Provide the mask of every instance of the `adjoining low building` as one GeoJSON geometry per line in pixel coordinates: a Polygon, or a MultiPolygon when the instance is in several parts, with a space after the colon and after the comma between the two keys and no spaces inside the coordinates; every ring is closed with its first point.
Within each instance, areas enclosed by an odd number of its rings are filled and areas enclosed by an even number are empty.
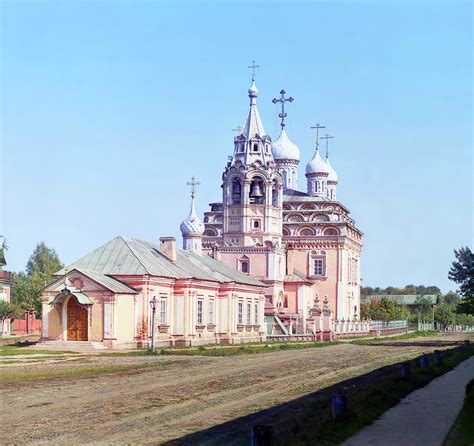
{"type": "Polygon", "coordinates": [[[157,300],[156,317],[156,346],[212,344],[210,343],[235,343],[264,340],[266,336],[264,318],[264,284],[206,255],[177,249],[175,239],[170,237],[160,239],[160,245],[120,235],[57,273],[56,280],[42,291],[43,340],[68,342],[75,341],[90,341],[95,347],[112,348],[149,347],[152,320],[150,302],[154,296],[157,300]]]}
{"type": "Polygon", "coordinates": [[[428,295],[422,295],[418,294],[414,295],[400,295],[380,294],[375,295],[369,295],[361,296],[361,304],[367,304],[373,302],[379,302],[384,299],[386,300],[395,302],[400,305],[407,306],[410,311],[414,312],[418,310],[422,304],[427,303],[432,307],[436,306],[439,302],[439,296],[434,294],[428,295]]]}
{"type": "MultiPolygon", "coordinates": [[[[11,285],[11,272],[2,270],[7,264],[4,253],[4,248],[0,245],[0,300],[10,303],[11,285]]],[[[6,318],[0,328],[0,335],[6,335],[10,333],[11,329],[11,320],[6,318]]]]}

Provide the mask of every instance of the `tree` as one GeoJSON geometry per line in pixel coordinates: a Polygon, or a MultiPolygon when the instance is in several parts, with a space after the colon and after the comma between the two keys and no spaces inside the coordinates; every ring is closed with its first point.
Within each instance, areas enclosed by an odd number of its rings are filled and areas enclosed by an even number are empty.
{"type": "Polygon", "coordinates": [[[468,247],[462,247],[458,250],[454,250],[456,260],[452,262],[452,266],[448,273],[448,278],[459,285],[459,292],[463,298],[462,302],[458,304],[457,309],[458,313],[474,314],[474,255],[468,247]]]}
{"type": "Polygon", "coordinates": [[[445,303],[441,303],[435,310],[435,314],[434,315],[435,321],[442,325],[444,329],[445,328],[450,325],[452,325],[455,321],[455,314],[453,310],[453,305],[445,303]]]}
{"type": "Polygon", "coordinates": [[[458,294],[452,291],[450,291],[442,297],[442,301],[448,304],[458,304],[461,300],[461,296],[458,294]]]}
{"type": "Polygon", "coordinates": [[[55,250],[47,247],[43,241],[37,245],[26,266],[26,272],[29,277],[31,277],[37,274],[47,277],[52,277],[54,273],[63,268],[63,264],[61,262],[58,255],[55,250]]]}
{"type": "Polygon", "coordinates": [[[0,332],[2,334],[5,320],[10,319],[14,319],[22,317],[23,313],[22,309],[18,306],[10,303],[0,299],[0,319],[2,324],[0,332]]]}
{"type": "Polygon", "coordinates": [[[26,273],[21,272],[13,274],[12,283],[12,302],[20,306],[24,309],[34,308],[39,316],[41,313],[41,290],[53,279],[53,274],[62,268],[63,266],[56,251],[47,247],[43,241],[37,245],[26,266],[26,273]]]}

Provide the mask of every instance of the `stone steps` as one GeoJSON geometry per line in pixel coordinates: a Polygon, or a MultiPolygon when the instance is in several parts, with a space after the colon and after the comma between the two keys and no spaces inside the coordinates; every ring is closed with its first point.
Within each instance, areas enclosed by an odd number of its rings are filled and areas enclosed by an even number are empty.
{"type": "Polygon", "coordinates": [[[73,341],[51,340],[40,341],[40,342],[29,348],[33,349],[44,350],[61,350],[80,351],[95,352],[93,351],[108,350],[101,342],[83,341],[73,341]]]}

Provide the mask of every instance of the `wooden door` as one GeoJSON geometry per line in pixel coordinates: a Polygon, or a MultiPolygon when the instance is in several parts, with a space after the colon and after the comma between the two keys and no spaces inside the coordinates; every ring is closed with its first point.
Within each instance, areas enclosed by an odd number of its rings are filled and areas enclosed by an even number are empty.
{"type": "Polygon", "coordinates": [[[88,341],[88,313],[86,309],[79,305],[78,301],[75,297],[71,297],[68,301],[67,306],[67,340],[72,341],[88,341]]]}

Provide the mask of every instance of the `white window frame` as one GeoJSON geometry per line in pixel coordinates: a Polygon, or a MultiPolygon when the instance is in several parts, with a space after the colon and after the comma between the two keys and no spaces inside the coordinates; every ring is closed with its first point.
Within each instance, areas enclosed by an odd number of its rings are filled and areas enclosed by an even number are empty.
{"type": "Polygon", "coordinates": [[[238,325],[243,325],[243,302],[238,302],[238,325]]]}
{"type": "Polygon", "coordinates": [[[251,303],[249,302],[248,301],[246,310],[247,310],[246,315],[247,317],[246,316],[247,325],[251,325],[251,303]]]}
{"type": "Polygon", "coordinates": [[[160,301],[160,325],[168,325],[167,322],[167,300],[166,298],[162,298],[160,301]]]}
{"type": "Polygon", "coordinates": [[[203,325],[203,299],[202,301],[201,299],[197,301],[197,325],[203,325]]]}
{"type": "Polygon", "coordinates": [[[214,300],[210,300],[209,302],[208,313],[208,324],[214,324],[214,300]]]}
{"type": "Polygon", "coordinates": [[[255,307],[255,312],[254,319],[255,325],[259,325],[259,304],[257,303],[255,303],[254,309],[255,307]]]}

